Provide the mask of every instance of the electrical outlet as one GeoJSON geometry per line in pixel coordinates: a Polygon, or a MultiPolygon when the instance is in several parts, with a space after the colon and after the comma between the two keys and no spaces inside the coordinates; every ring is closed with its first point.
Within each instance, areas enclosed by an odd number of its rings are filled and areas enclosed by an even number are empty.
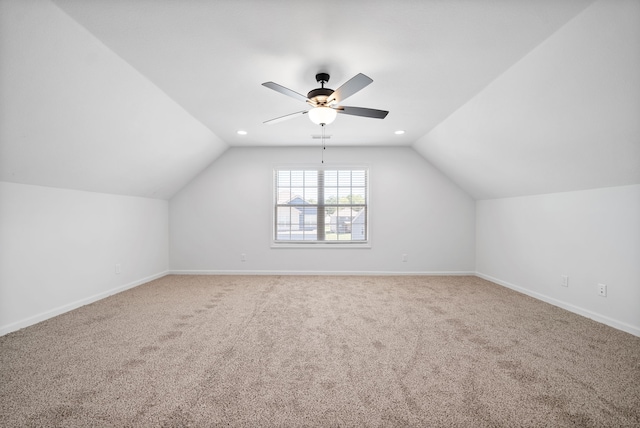
{"type": "Polygon", "coordinates": [[[406,254],[402,254],[402,262],[407,262],[408,260],[408,255],[406,254]]]}
{"type": "Polygon", "coordinates": [[[608,296],[607,295],[607,286],[604,284],[598,284],[598,295],[604,297],[608,296]]]}
{"type": "Polygon", "coordinates": [[[561,286],[566,287],[568,287],[568,281],[569,277],[566,275],[561,275],[561,286]]]}
{"type": "Polygon", "coordinates": [[[119,264],[115,264],[115,274],[120,274],[121,272],[121,264],[117,263],[119,264]]]}
{"type": "Polygon", "coordinates": [[[240,258],[241,261],[244,262],[246,261],[246,255],[245,253],[241,253],[240,258]]]}

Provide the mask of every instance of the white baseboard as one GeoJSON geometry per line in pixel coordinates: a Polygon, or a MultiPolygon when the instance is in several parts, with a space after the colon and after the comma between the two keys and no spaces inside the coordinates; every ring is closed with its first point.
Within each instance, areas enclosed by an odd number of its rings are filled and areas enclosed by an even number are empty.
{"type": "Polygon", "coordinates": [[[97,294],[92,296],[75,301],[52,309],[38,314],[4,326],[0,326],[0,336],[10,333],[64,313],[107,297],[165,276],[170,272],[165,271],[135,281],[97,294]]]}
{"type": "Polygon", "coordinates": [[[596,313],[580,307],[571,304],[519,286],[476,271],[475,275],[481,278],[527,295],[534,298],[545,302],[569,311],[617,329],[631,334],[640,337],[640,328],[628,324],[596,313]]]}
{"type": "Polygon", "coordinates": [[[430,272],[418,271],[414,272],[408,271],[322,271],[300,271],[262,270],[171,270],[168,273],[176,275],[271,275],[275,276],[279,275],[322,276],[475,276],[475,271],[428,271],[430,272]]]}
{"type": "Polygon", "coordinates": [[[249,271],[221,270],[170,270],[155,274],[86,298],[75,301],[7,325],[0,327],[0,336],[10,333],[99,300],[109,296],[135,287],[170,274],[179,275],[307,275],[338,276],[466,276],[477,276],[481,278],[522,293],[537,299],[628,333],[640,337],[640,328],[625,323],[527,289],[479,272],[469,271],[446,271],[410,272],[404,271],[400,272],[384,271],[277,271],[269,270],[259,271],[253,270],[249,271]]]}

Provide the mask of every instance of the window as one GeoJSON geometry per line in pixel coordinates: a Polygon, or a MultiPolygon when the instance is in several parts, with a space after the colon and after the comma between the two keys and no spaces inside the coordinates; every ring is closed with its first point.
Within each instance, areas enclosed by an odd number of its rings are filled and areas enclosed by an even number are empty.
{"type": "Polygon", "coordinates": [[[311,169],[275,169],[274,239],[275,243],[334,243],[338,244],[363,243],[368,242],[368,170],[364,168],[332,168],[322,169],[315,168],[311,169]]]}

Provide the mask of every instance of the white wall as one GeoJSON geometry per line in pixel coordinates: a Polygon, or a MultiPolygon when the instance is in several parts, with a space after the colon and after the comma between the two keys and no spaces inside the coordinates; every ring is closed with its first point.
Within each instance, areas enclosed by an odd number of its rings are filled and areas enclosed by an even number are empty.
{"type": "Polygon", "coordinates": [[[628,332],[640,336],[640,185],[626,186],[532,196],[478,201],[476,205],[476,251],[477,273],[483,277],[628,332]],[[608,297],[598,297],[596,290],[599,282],[608,286],[608,297]],[[569,275],[569,286],[565,288],[559,285],[561,275],[569,275]]]}
{"type": "Polygon", "coordinates": [[[0,335],[35,323],[164,274],[168,265],[168,201],[160,200],[0,182],[0,335]],[[115,274],[115,263],[121,264],[121,274],[115,274]]]}
{"type": "Polygon", "coordinates": [[[322,149],[318,146],[311,148],[231,148],[170,200],[170,267],[172,271],[294,273],[474,272],[475,204],[472,199],[410,148],[370,148],[328,147],[325,153],[325,165],[340,163],[368,164],[370,168],[370,234],[372,249],[271,249],[272,217],[273,167],[278,164],[305,164],[320,165],[322,149]],[[401,254],[408,254],[408,262],[402,262],[401,254]],[[246,262],[240,260],[240,253],[246,253],[246,262]]]}

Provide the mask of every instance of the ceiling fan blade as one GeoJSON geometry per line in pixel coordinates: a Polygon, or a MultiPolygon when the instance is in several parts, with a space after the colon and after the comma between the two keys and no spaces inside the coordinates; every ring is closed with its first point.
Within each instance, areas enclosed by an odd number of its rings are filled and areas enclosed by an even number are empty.
{"type": "Polygon", "coordinates": [[[387,111],[367,108],[355,107],[342,106],[334,109],[339,113],[357,116],[373,118],[382,119],[386,117],[389,112],[387,111]]]}
{"type": "Polygon", "coordinates": [[[262,84],[262,85],[273,90],[301,101],[306,102],[308,101],[307,97],[303,95],[285,87],[273,82],[266,82],[262,84]]]}
{"type": "Polygon", "coordinates": [[[360,73],[355,76],[346,82],[336,90],[334,92],[327,101],[327,104],[335,100],[339,103],[362,89],[374,81],[367,76],[361,73],[360,73]]]}
{"type": "Polygon", "coordinates": [[[265,124],[271,125],[272,124],[279,123],[279,122],[294,118],[298,116],[303,115],[308,113],[308,111],[304,110],[306,111],[302,111],[290,114],[262,122],[265,124]]]}

